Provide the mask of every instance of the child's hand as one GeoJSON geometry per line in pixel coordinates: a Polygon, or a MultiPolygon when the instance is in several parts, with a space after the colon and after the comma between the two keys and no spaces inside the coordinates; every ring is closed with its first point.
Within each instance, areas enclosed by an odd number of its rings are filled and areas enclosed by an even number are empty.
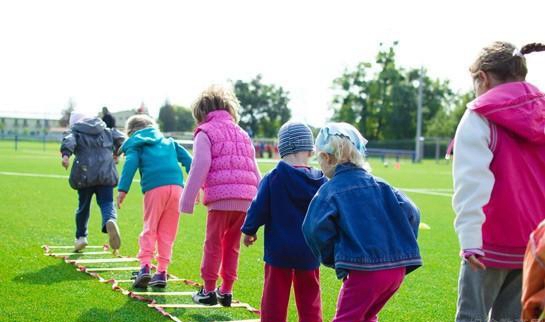
{"type": "Polygon", "coordinates": [[[252,245],[257,240],[257,236],[255,235],[248,235],[244,234],[244,237],[243,242],[246,247],[248,247],[252,245]]]}
{"type": "Polygon", "coordinates": [[[121,205],[123,202],[125,198],[127,193],[123,191],[119,191],[118,193],[117,202],[117,208],[120,209],[121,209],[121,205]]]}
{"type": "Polygon", "coordinates": [[[470,256],[466,259],[473,271],[484,270],[486,269],[486,267],[475,255],[471,255],[473,256],[470,256]]]}
{"type": "Polygon", "coordinates": [[[204,193],[202,189],[198,189],[200,190],[197,192],[196,200],[195,201],[195,205],[196,205],[200,204],[201,198],[201,194],[205,194],[204,193]]]}
{"type": "Polygon", "coordinates": [[[69,166],[69,157],[66,155],[65,154],[62,158],[62,166],[67,170],[69,166]]]}

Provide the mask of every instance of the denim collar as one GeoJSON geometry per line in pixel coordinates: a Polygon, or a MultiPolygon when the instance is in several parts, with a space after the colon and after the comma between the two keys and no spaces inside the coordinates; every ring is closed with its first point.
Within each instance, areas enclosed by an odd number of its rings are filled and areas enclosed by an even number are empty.
{"type": "Polygon", "coordinates": [[[334,176],[344,172],[358,170],[365,171],[363,168],[356,165],[352,163],[348,162],[344,163],[342,163],[337,165],[335,169],[335,173],[334,176]]]}

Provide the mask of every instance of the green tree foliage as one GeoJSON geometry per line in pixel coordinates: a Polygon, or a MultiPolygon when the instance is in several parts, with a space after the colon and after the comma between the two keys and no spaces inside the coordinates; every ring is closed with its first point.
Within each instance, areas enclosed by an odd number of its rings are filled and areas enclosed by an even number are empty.
{"type": "Polygon", "coordinates": [[[182,106],[175,106],[177,105],[173,106],[176,114],[176,131],[183,132],[192,132],[195,126],[195,123],[192,112],[190,109],[182,106]]]}
{"type": "Polygon", "coordinates": [[[285,122],[289,120],[291,116],[291,112],[288,107],[289,99],[289,93],[280,86],[269,84],[263,84],[261,75],[257,75],[255,78],[248,82],[237,80],[234,84],[234,91],[240,102],[241,107],[240,114],[240,126],[245,129],[251,131],[253,135],[267,137],[271,138],[276,136],[279,128],[285,122]]]}
{"type": "Polygon", "coordinates": [[[452,109],[444,108],[438,111],[433,118],[427,121],[426,128],[426,136],[431,137],[454,137],[457,126],[462,116],[466,109],[467,104],[474,99],[474,94],[469,92],[455,98],[455,102],[448,107],[453,107],[452,109]]]}
{"type": "MultiPolygon", "coordinates": [[[[375,64],[361,62],[353,69],[348,69],[338,78],[333,81],[333,88],[336,93],[333,100],[333,121],[341,121],[353,124],[369,139],[373,140],[390,139],[409,139],[415,137],[416,129],[416,118],[418,91],[420,76],[420,69],[405,69],[396,65],[395,55],[396,41],[391,47],[381,48],[376,57],[375,64]]],[[[457,96],[450,88],[448,82],[431,79],[424,70],[422,77],[424,100],[423,108],[424,134],[430,121],[440,111],[447,107],[451,107],[457,96]]]]}
{"type": "Polygon", "coordinates": [[[192,116],[192,112],[187,108],[180,106],[172,105],[167,99],[161,108],[160,108],[158,120],[161,130],[165,132],[175,132],[173,131],[185,132],[192,131],[195,124],[192,116]]]}

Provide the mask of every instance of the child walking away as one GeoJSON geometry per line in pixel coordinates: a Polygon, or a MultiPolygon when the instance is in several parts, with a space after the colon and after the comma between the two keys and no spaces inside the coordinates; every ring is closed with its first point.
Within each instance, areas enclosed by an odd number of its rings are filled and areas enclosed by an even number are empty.
{"type": "Polygon", "coordinates": [[[337,277],[344,282],[339,294],[334,322],[377,321],[377,315],[389,299],[399,288],[406,274],[422,265],[417,239],[420,216],[418,209],[406,196],[380,179],[373,176],[362,167],[366,141],[354,127],[345,123],[332,123],[321,129],[316,140],[316,147],[320,166],[327,177],[332,179],[321,187],[311,203],[303,225],[303,233],[310,248],[323,264],[335,269],[337,277]]]}
{"type": "Polygon", "coordinates": [[[257,195],[250,207],[245,221],[241,230],[244,234],[244,244],[248,246],[254,243],[257,238],[256,234],[260,226],[265,226],[265,272],[264,287],[261,308],[261,322],[286,322],[291,286],[293,282],[299,317],[299,321],[314,322],[322,321],[319,276],[319,261],[312,253],[305,242],[301,229],[310,201],[318,190],[327,180],[321,171],[309,167],[309,160],[314,150],[313,136],[311,130],[303,123],[286,123],[280,128],[278,136],[279,144],[279,152],[282,159],[274,169],[261,181],[257,195]]]}
{"type": "Polygon", "coordinates": [[[114,129],[107,128],[105,123],[98,117],[87,118],[83,113],[73,111],[69,118],[70,131],[63,139],[61,147],[62,165],[67,169],[69,165],[69,159],[71,155],[76,155],[72,166],[69,179],[70,186],[78,191],[79,203],[76,213],[76,232],[75,251],[80,251],[87,246],[88,226],[92,196],[96,194],[96,201],[101,210],[102,218],[102,232],[109,234],[109,245],[114,250],[119,249],[121,244],[120,234],[116,221],[116,213],[113,200],[113,190],[118,181],[118,175],[114,160],[115,154],[123,142],[125,137],[122,133],[114,129]]]}
{"type": "Polygon", "coordinates": [[[454,189],[453,206],[456,214],[455,227],[460,242],[463,261],[460,270],[456,321],[512,321],[520,319],[522,272],[523,257],[530,233],[545,217],[545,125],[545,95],[534,86],[525,81],[527,70],[524,54],[545,50],[545,46],[540,44],[525,45],[520,51],[511,44],[504,42],[496,42],[484,48],[470,69],[477,98],[470,103],[458,126],[455,138],[453,172],[454,189]]]}
{"type": "Polygon", "coordinates": [[[149,116],[141,114],[130,117],[127,122],[126,128],[129,138],[123,145],[121,149],[126,157],[118,189],[118,196],[117,203],[119,208],[127,194],[136,171],[138,169],[141,176],[141,187],[144,194],[144,227],[139,239],[140,248],[138,256],[142,268],[137,275],[133,287],[138,288],[145,288],[149,285],[155,287],[166,287],[168,266],[171,261],[172,249],[177,235],[179,219],[179,204],[184,183],[179,161],[189,173],[192,160],[190,154],[171,138],[166,139],[157,128],[155,123],[149,116]],[[158,266],[155,274],[151,278],[151,262],[157,249],[158,266]]]}
{"type": "Polygon", "coordinates": [[[208,209],[203,259],[201,265],[201,276],[204,281],[204,287],[192,297],[196,304],[213,305],[219,303],[224,306],[231,306],[233,285],[237,277],[237,271],[242,225],[248,208],[257,191],[260,176],[255,157],[255,152],[249,136],[237,125],[239,102],[232,90],[214,85],[204,91],[193,105],[193,115],[198,124],[194,138],[194,166],[190,172],[187,185],[182,198],[181,209],[182,213],[192,213],[197,195],[200,189],[204,187],[203,203],[208,209]],[[222,280],[221,288],[216,289],[216,283],[221,273],[222,280]]]}

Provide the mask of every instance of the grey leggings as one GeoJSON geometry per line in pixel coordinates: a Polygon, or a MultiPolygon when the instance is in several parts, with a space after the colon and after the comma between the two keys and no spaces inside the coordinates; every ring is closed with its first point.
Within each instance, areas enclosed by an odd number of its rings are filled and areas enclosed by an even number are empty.
{"type": "Polygon", "coordinates": [[[458,288],[458,299],[456,317],[456,322],[505,322],[520,321],[521,311],[522,269],[506,269],[488,268],[485,270],[473,271],[468,263],[463,262],[461,267],[458,288]]]}

